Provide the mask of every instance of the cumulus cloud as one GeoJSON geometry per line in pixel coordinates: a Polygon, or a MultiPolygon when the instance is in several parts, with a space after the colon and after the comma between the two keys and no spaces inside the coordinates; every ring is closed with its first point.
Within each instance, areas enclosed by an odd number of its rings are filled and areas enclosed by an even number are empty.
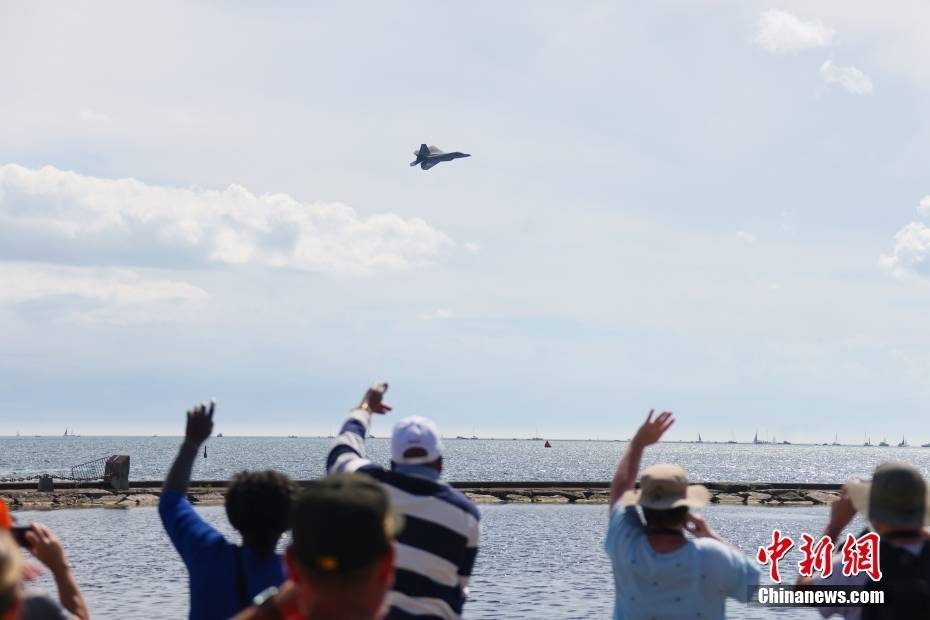
{"type": "Polygon", "coordinates": [[[0,167],[0,258],[49,262],[166,267],[185,267],[210,265],[251,265],[338,274],[356,274],[413,267],[439,259],[453,244],[449,237],[418,218],[404,218],[390,212],[364,216],[342,203],[303,203],[283,193],[257,195],[236,184],[222,190],[183,189],[146,184],[133,179],[109,179],[92,177],[47,166],[37,170],[10,164],[0,167]]]}
{"type": "Polygon", "coordinates": [[[779,10],[768,10],[760,16],[754,40],[759,47],[768,52],[784,54],[825,47],[830,44],[835,34],[833,29],[816,22],[804,22],[793,14],[779,10]]]}
{"type": "Polygon", "coordinates": [[[826,84],[838,84],[852,94],[871,94],[873,90],[873,84],[871,78],[860,70],[853,66],[845,67],[835,65],[828,59],[820,68],[821,77],[826,84]]]}
{"type": "MultiPolygon", "coordinates": [[[[882,265],[897,277],[921,277],[930,279],[930,228],[924,222],[914,221],[909,223],[897,232],[894,238],[894,246],[891,254],[884,255],[879,259],[882,265]]],[[[921,200],[918,211],[925,216],[930,216],[930,195],[921,200]]]]}
{"type": "Polygon", "coordinates": [[[143,322],[151,320],[170,320],[201,307],[208,299],[208,294],[201,289],[185,282],[144,276],[127,269],[74,267],[14,262],[0,263],[0,304],[29,307],[31,314],[54,314],[84,321],[102,322],[143,322]]]}

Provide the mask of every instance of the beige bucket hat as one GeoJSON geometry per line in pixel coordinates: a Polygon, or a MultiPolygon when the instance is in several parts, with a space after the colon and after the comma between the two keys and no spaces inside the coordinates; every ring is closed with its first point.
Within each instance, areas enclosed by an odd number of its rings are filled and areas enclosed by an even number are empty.
{"type": "Polygon", "coordinates": [[[643,471],[640,480],[640,489],[627,491],[621,496],[620,501],[623,505],[639,505],[646,508],[664,510],[685,506],[692,508],[699,508],[707,504],[711,496],[710,492],[702,485],[689,485],[686,471],[678,465],[670,464],[656,464],[643,471]]]}
{"type": "Polygon", "coordinates": [[[917,529],[930,524],[930,494],[927,483],[919,471],[910,464],[898,462],[888,462],[880,464],[876,469],[871,481],[851,480],[846,485],[848,495],[854,507],[867,519],[874,519],[895,527],[909,529],[917,529]]]}

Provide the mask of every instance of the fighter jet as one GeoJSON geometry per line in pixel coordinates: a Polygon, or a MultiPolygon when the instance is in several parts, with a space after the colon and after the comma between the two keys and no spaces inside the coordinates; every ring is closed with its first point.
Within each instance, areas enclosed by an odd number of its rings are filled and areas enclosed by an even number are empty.
{"type": "Polygon", "coordinates": [[[460,152],[445,153],[435,146],[428,146],[422,143],[419,150],[414,152],[416,160],[410,163],[411,167],[418,165],[424,170],[428,170],[440,162],[449,161],[460,158],[468,157],[471,155],[460,152]]]}

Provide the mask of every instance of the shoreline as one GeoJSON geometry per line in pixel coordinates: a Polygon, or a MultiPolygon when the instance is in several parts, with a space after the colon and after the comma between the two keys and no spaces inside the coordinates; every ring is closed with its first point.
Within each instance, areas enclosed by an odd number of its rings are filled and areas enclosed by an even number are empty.
{"type": "MultiPolygon", "coordinates": [[[[925,449],[930,448],[930,443],[908,443],[903,446],[896,444],[882,446],[878,444],[848,443],[833,443],[813,441],[777,442],[768,441],[704,440],[675,439],[658,441],[657,444],[682,445],[728,445],[766,447],[793,447],[868,448],[906,448],[925,449]]],[[[512,437],[482,437],[442,436],[443,441],[461,441],[542,442],[547,440],[554,443],[588,442],[593,443],[617,443],[626,444],[630,442],[631,438],[606,438],[512,437]]],[[[55,434],[0,435],[0,440],[53,439],[144,439],[154,438],[183,440],[185,436],[168,433],[163,434],[88,434],[63,436],[55,434]]],[[[334,440],[334,435],[300,435],[228,434],[221,437],[212,436],[210,440],[235,439],[319,439],[334,440]]],[[[369,436],[369,439],[390,440],[390,436],[369,436]]]]}
{"type": "MultiPolygon", "coordinates": [[[[50,510],[88,508],[128,508],[140,506],[157,506],[163,481],[131,481],[128,491],[116,491],[97,483],[57,483],[54,491],[38,492],[35,483],[0,483],[0,495],[12,510],[50,510]]],[[[608,504],[609,482],[531,481],[465,481],[448,483],[478,504],[608,504]]],[[[809,506],[830,504],[839,497],[841,483],[789,483],[723,482],[702,482],[711,492],[711,503],[731,505],[776,506],[809,506]]],[[[224,504],[227,481],[192,481],[187,495],[193,504],[207,506],[224,504]]],[[[293,483],[299,487],[309,482],[297,480],[293,483]]]]}

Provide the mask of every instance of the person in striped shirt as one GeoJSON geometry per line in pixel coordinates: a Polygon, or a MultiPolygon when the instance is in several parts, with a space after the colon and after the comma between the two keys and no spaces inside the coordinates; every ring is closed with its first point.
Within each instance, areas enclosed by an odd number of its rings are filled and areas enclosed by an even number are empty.
{"type": "Polygon", "coordinates": [[[423,619],[460,619],[468,591],[467,587],[478,550],[480,514],[474,504],[461,493],[440,480],[442,468],[442,441],[437,427],[431,420],[417,416],[401,419],[393,428],[391,468],[386,469],[366,459],[365,443],[373,414],[384,414],[391,410],[382,400],[388,384],[378,383],[368,390],[359,406],[351,412],[327,458],[327,473],[362,472],[380,482],[390,499],[393,509],[404,517],[404,526],[396,538],[396,573],[394,585],[388,596],[388,620],[423,619]]]}

